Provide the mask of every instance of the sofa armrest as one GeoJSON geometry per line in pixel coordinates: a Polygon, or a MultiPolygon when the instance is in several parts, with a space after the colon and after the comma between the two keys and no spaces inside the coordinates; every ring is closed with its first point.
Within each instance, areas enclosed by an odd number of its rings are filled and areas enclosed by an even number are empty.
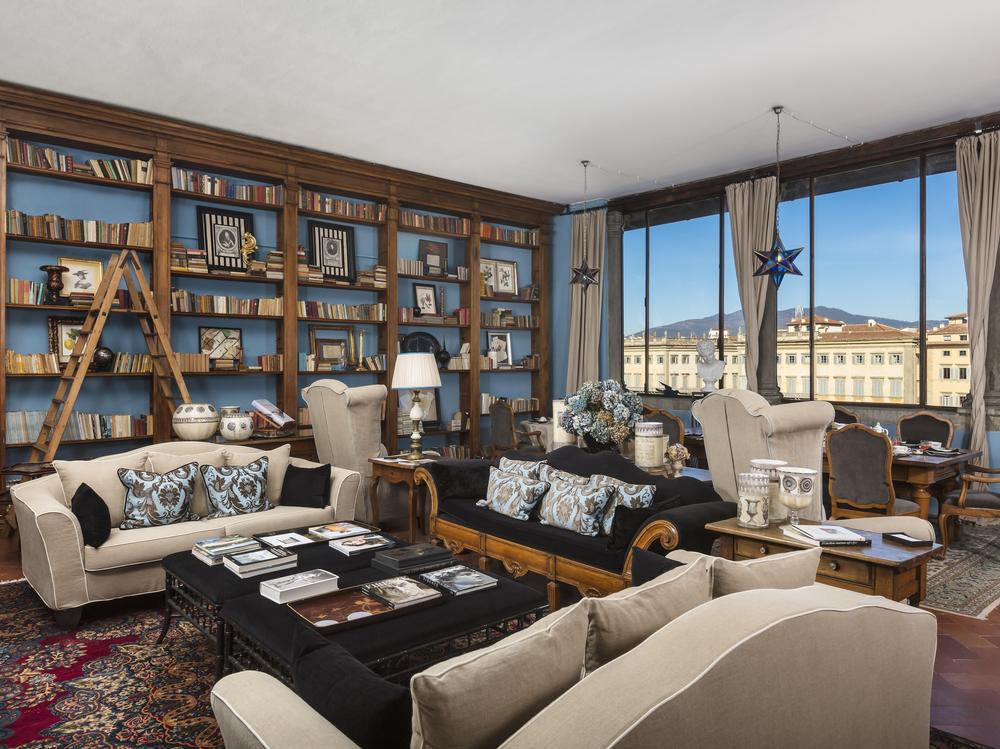
{"type": "Polygon", "coordinates": [[[83,557],[83,538],[78,520],[69,508],[49,492],[42,479],[11,488],[11,493],[17,519],[21,542],[23,572],[27,580],[49,608],[55,610],[70,609],[87,603],[89,599],[83,557]]]}
{"type": "Polygon", "coordinates": [[[446,499],[482,499],[486,497],[491,466],[490,461],[474,459],[470,460],[442,460],[424,464],[414,472],[415,484],[426,484],[429,498],[429,516],[434,519],[438,516],[441,502],[446,499]]]}
{"type": "MultiPolygon", "coordinates": [[[[335,520],[355,520],[361,486],[361,474],[355,471],[331,466],[331,479],[329,503],[333,510],[335,520]]],[[[297,467],[310,468],[315,468],[324,464],[293,457],[289,463],[297,467]]]]}
{"type": "Polygon", "coordinates": [[[720,520],[735,517],[737,508],[736,503],[721,501],[714,501],[674,507],[655,514],[648,519],[639,529],[631,545],[646,549],[655,541],[659,541],[665,552],[674,549],[684,549],[709,553],[716,537],[714,533],[705,530],[705,524],[720,520]],[[671,526],[670,534],[664,535],[664,522],[671,526]],[[673,542],[670,546],[663,544],[664,540],[673,542]],[[639,545],[640,540],[646,545],[639,545]]]}
{"type": "Polygon", "coordinates": [[[211,692],[211,706],[223,736],[226,749],[297,749],[301,747],[324,747],[328,749],[358,749],[357,745],[314,710],[293,692],[276,679],[261,672],[243,671],[225,677],[216,683],[211,692]]]}
{"type": "Polygon", "coordinates": [[[773,436],[780,434],[798,432],[811,429],[823,431],[832,423],[834,416],[834,408],[826,401],[809,401],[785,404],[775,407],[770,407],[762,410],[767,436],[773,436]]]}

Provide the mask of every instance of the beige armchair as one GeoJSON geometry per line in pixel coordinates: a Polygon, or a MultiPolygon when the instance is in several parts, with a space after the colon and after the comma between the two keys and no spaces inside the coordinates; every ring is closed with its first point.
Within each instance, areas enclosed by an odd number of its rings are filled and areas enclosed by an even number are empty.
{"type": "Polygon", "coordinates": [[[322,379],[303,389],[302,394],[309,409],[319,461],[357,472],[362,475],[357,501],[358,519],[377,521],[367,501],[372,480],[372,468],[368,458],[385,456],[387,452],[381,441],[382,416],[387,393],[386,386],[379,384],[351,388],[339,380],[322,379]]]}
{"type": "MultiPolygon", "coordinates": [[[[750,459],[766,458],[783,460],[794,466],[810,468],[822,473],[823,434],[835,415],[832,405],[822,400],[771,406],[760,394],[745,390],[725,389],[710,394],[693,405],[692,412],[703,428],[707,460],[714,487],[725,501],[737,501],[736,477],[738,473],[750,471],[750,459]]],[[[813,506],[801,512],[800,517],[816,520],[823,520],[821,481],[817,481],[813,506]]],[[[772,507],[772,517],[785,517],[784,507],[772,507]]]]}

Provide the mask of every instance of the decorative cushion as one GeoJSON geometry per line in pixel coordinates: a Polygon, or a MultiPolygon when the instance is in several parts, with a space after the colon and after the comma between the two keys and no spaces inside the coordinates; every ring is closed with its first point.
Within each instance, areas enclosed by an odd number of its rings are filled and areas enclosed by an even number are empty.
{"type": "Polygon", "coordinates": [[[280,496],[280,503],[285,506],[321,508],[326,507],[330,502],[331,467],[328,463],[317,467],[300,467],[289,464],[286,471],[280,496]]]}
{"type": "Polygon", "coordinates": [[[570,530],[582,535],[596,536],[600,530],[600,522],[602,514],[610,499],[611,489],[595,487],[592,483],[582,484],[564,481],[554,477],[549,484],[549,491],[542,500],[539,511],[540,523],[570,530]]]}
{"type": "Polygon", "coordinates": [[[587,598],[580,604],[586,606],[588,617],[588,628],[585,661],[586,670],[588,674],[638,645],[649,636],[685,612],[711,600],[712,587],[709,563],[705,560],[697,560],[640,586],[625,589],[602,598],[587,598]]]}
{"type": "Polygon", "coordinates": [[[71,500],[71,509],[80,524],[85,545],[98,548],[109,538],[111,530],[111,518],[109,510],[103,499],[88,485],[85,483],[80,485],[71,500]]]}
{"type": "Polygon", "coordinates": [[[121,455],[110,459],[65,461],[66,460],[54,460],[53,465],[62,485],[66,507],[71,507],[71,500],[81,485],[85,483],[92,488],[108,507],[112,525],[117,526],[124,518],[124,506],[126,491],[118,477],[119,468],[142,470],[146,468],[147,452],[141,451],[137,453],[121,455]]]}
{"type": "Polygon", "coordinates": [[[256,460],[263,455],[268,458],[267,499],[273,504],[279,504],[285,474],[289,464],[291,445],[285,444],[269,451],[235,452],[231,450],[225,450],[227,465],[234,466],[243,466],[256,460]]]}
{"type": "Polygon", "coordinates": [[[209,465],[200,466],[200,470],[204,479],[209,501],[210,518],[252,513],[268,510],[271,506],[266,497],[268,466],[268,458],[264,456],[244,466],[227,466],[219,468],[209,465]]]}
{"type": "Polygon", "coordinates": [[[597,474],[587,477],[560,470],[544,464],[539,473],[540,480],[551,482],[554,478],[579,485],[591,485],[598,488],[606,488],[610,490],[611,497],[603,515],[600,532],[606,535],[611,535],[613,519],[618,505],[634,508],[651,506],[656,492],[656,486],[651,484],[636,484],[623,481],[607,475],[597,474]]]}
{"type": "Polygon", "coordinates": [[[478,503],[495,512],[520,520],[528,520],[538,502],[550,487],[546,482],[534,481],[516,474],[506,473],[496,468],[491,468],[486,500],[482,500],[478,503]]]}
{"type": "Polygon", "coordinates": [[[540,471],[545,464],[544,461],[516,460],[505,457],[501,457],[499,464],[499,470],[506,473],[510,473],[524,477],[533,480],[540,480],[540,471]]]}
{"type": "Polygon", "coordinates": [[[632,568],[632,580],[633,586],[639,586],[651,581],[665,573],[682,566],[681,562],[669,559],[665,556],[643,549],[633,549],[632,568]]]}
{"type": "Polygon", "coordinates": [[[165,525],[188,520],[196,520],[200,517],[190,509],[194,494],[195,481],[198,473],[197,463],[191,462],[174,470],[162,474],[154,472],[130,469],[119,469],[119,479],[126,488],[124,511],[125,516],[119,527],[124,530],[165,525]]]}
{"type": "Polygon", "coordinates": [[[679,501],[679,497],[670,497],[646,507],[639,507],[633,508],[622,504],[615,513],[607,546],[608,550],[617,551],[628,549],[640,528],[654,515],[673,506],[679,501]]]}
{"type": "Polygon", "coordinates": [[[548,615],[523,631],[511,635],[492,646],[474,651],[431,666],[411,677],[410,687],[413,703],[413,733],[410,745],[412,749],[459,747],[466,749],[493,749],[501,744],[531,718],[580,680],[587,637],[587,616],[583,606],[575,605],[548,615]]]}
{"type": "Polygon", "coordinates": [[[799,551],[783,553],[751,560],[733,561],[682,550],[672,551],[666,558],[688,564],[696,562],[700,559],[707,559],[712,566],[713,598],[741,591],[760,589],[790,589],[814,585],[822,550],[818,547],[799,551]]]}
{"type": "MultiPolygon", "coordinates": [[[[201,453],[188,454],[182,455],[151,450],[148,454],[149,470],[156,473],[167,473],[193,461],[197,463],[199,467],[208,465],[220,468],[226,465],[226,450],[219,448],[201,453]]],[[[195,477],[195,485],[194,498],[191,505],[191,510],[202,517],[207,515],[211,512],[210,505],[205,485],[200,470],[195,477]]]]}

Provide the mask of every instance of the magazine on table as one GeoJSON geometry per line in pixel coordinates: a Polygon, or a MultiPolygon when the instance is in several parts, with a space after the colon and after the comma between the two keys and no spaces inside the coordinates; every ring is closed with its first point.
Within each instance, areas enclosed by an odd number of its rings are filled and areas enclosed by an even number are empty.
{"type": "Polygon", "coordinates": [[[817,546],[832,546],[871,545],[871,540],[864,536],[841,526],[821,525],[789,525],[781,526],[783,533],[793,539],[817,546]]]}
{"type": "Polygon", "coordinates": [[[347,521],[337,521],[307,528],[305,532],[321,541],[332,541],[377,532],[379,528],[359,523],[347,521]]]}
{"type": "Polygon", "coordinates": [[[339,586],[339,580],[338,576],[326,570],[320,569],[314,569],[285,576],[261,582],[259,588],[260,595],[280,604],[293,602],[325,594],[337,590],[339,586]]]}
{"type": "Polygon", "coordinates": [[[498,579],[465,565],[458,564],[418,575],[421,580],[439,589],[456,596],[493,588],[498,585],[498,579]]]}
{"type": "Polygon", "coordinates": [[[368,583],[362,586],[362,592],[381,601],[393,609],[399,609],[443,597],[441,592],[424,583],[409,577],[395,577],[384,580],[368,583]]]}
{"type": "Polygon", "coordinates": [[[393,539],[377,534],[366,534],[330,541],[329,546],[335,550],[345,555],[352,556],[366,552],[388,547],[392,546],[396,543],[393,539]]]}

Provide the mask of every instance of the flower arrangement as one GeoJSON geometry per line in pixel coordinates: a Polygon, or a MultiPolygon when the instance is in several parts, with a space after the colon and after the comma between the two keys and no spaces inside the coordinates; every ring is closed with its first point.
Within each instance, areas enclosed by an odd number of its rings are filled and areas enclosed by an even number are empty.
{"type": "Polygon", "coordinates": [[[690,456],[689,450],[680,443],[672,443],[666,448],[665,455],[666,461],[670,463],[677,463],[686,464],[690,456]]]}
{"type": "Polygon", "coordinates": [[[642,404],[638,395],[628,390],[616,380],[607,380],[584,383],[577,392],[565,397],[566,410],[561,414],[560,426],[571,434],[581,436],[590,443],[602,445],[621,445],[631,434],[635,425],[642,417],[642,404]]]}

